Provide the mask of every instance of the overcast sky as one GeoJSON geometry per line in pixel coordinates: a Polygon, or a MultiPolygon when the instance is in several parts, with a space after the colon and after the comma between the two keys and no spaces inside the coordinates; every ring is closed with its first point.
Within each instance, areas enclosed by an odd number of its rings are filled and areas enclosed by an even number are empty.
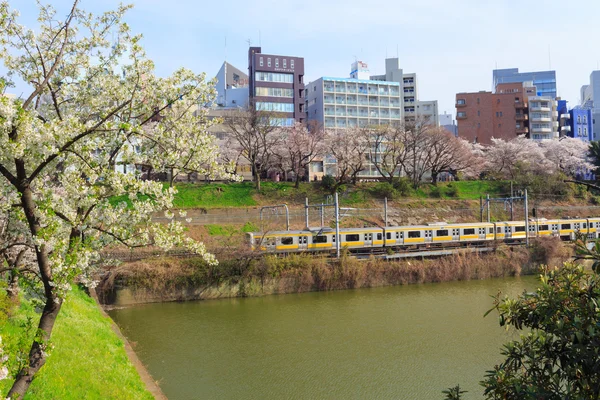
{"type": "MultiPolygon", "coordinates": [[[[214,76],[225,59],[242,70],[247,70],[248,39],[255,45],[261,44],[265,53],[305,57],[305,83],[323,76],[348,77],[354,57],[368,63],[371,74],[384,74],[384,58],[399,56],[403,71],[418,73],[419,100],[438,100],[440,113],[454,111],[455,93],[465,91],[491,90],[492,69],[516,67],[523,71],[556,69],[558,95],[569,101],[571,107],[579,103],[579,87],[589,82],[589,75],[600,64],[600,0],[582,0],[574,6],[565,1],[467,0],[303,0],[297,1],[277,0],[234,0],[224,1],[202,0],[136,0],[134,9],[127,14],[126,20],[135,33],[142,33],[148,54],[155,62],[158,75],[165,76],[181,66],[214,76]]],[[[37,13],[35,0],[9,0],[10,4],[20,10],[23,24],[34,26],[37,13]]],[[[120,2],[116,0],[81,0],[84,9],[95,12],[113,8],[120,2]]],[[[51,0],[63,16],[73,0],[51,0]]]]}

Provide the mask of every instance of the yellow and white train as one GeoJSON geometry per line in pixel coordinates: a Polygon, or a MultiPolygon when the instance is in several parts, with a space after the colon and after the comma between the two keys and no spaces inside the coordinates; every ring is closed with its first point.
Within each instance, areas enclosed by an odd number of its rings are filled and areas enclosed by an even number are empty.
{"type": "MultiPolygon", "coordinates": [[[[424,249],[455,247],[481,246],[489,242],[499,241],[506,243],[516,243],[526,241],[526,221],[505,221],[492,223],[434,223],[425,225],[358,228],[340,228],[340,247],[356,252],[381,248],[390,249],[396,252],[424,249]]],[[[270,253],[321,252],[336,251],[336,237],[335,230],[328,228],[306,230],[259,232],[247,233],[248,242],[253,250],[270,253]]],[[[600,232],[600,218],[554,219],[550,220],[542,219],[529,221],[529,238],[554,236],[571,241],[577,233],[585,234],[588,239],[598,239],[600,232]]]]}

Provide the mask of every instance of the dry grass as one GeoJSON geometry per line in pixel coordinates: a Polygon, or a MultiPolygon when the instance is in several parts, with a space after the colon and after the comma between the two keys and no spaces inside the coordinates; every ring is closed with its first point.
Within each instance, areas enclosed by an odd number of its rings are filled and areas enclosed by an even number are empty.
{"type": "Polygon", "coordinates": [[[366,260],[358,260],[345,254],[339,261],[306,254],[296,254],[285,257],[268,256],[259,257],[242,247],[222,247],[219,253],[220,264],[211,267],[199,259],[161,259],[127,263],[106,271],[98,290],[104,303],[112,303],[115,299],[115,288],[126,287],[139,294],[140,301],[180,300],[240,296],[256,296],[279,293],[338,290],[382,286],[493,278],[534,273],[541,264],[560,265],[572,255],[571,247],[556,238],[534,240],[531,248],[501,246],[493,253],[460,253],[435,259],[391,261],[373,258],[366,260]]]}

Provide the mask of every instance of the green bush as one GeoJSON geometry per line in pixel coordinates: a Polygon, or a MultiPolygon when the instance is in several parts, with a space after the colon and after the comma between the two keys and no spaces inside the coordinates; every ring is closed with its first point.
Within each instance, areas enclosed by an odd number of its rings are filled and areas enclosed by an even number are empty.
{"type": "Polygon", "coordinates": [[[459,195],[459,188],[455,185],[451,183],[446,187],[446,194],[451,197],[458,197],[459,195]]]}
{"type": "Polygon", "coordinates": [[[386,196],[389,200],[398,197],[399,193],[394,187],[393,185],[388,182],[380,182],[371,188],[371,191],[374,196],[382,198],[386,196]]]}
{"type": "Polygon", "coordinates": [[[394,188],[401,196],[405,197],[410,195],[411,193],[412,188],[411,183],[409,179],[405,177],[400,177],[402,178],[394,178],[393,183],[394,188]]]}
{"type": "Polygon", "coordinates": [[[439,186],[433,186],[431,189],[430,193],[430,197],[439,198],[440,198],[442,194],[441,189],[439,186]]]}
{"type": "Polygon", "coordinates": [[[336,178],[330,175],[326,175],[322,177],[321,185],[324,190],[330,191],[333,191],[337,183],[336,178]]]}
{"type": "Polygon", "coordinates": [[[590,198],[590,203],[594,205],[600,205],[600,196],[594,195],[593,194],[590,198]]]}

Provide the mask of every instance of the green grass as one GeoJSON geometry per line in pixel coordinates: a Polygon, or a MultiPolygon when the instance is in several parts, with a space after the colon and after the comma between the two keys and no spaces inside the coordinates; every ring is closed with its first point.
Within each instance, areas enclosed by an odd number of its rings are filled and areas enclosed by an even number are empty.
{"type": "MultiPolygon", "coordinates": [[[[259,193],[255,188],[253,182],[231,183],[191,184],[185,183],[176,185],[178,192],[175,196],[174,207],[184,209],[202,209],[251,207],[266,204],[280,204],[299,205],[304,204],[304,199],[308,196],[310,204],[321,203],[329,193],[321,188],[319,184],[302,182],[299,188],[295,188],[293,182],[276,182],[264,181],[259,193]]],[[[436,190],[432,184],[425,183],[416,189],[410,189],[408,195],[397,199],[432,199],[436,198],[464,200],[475,200],[488,193],[493,196],[507,193],[507,183],[503,181],[459,181],[450,183],[457,188],[457,194],[453,196],[448,189],[449,183],[440,182],[436,190]],[[439,195],[434,194],[439,189],[439,195]]],[[[343,185],[340,189],[340,204],[344,206],[360,207],[368,205],[372,200],[382,200],[381,196],[374,194],[372,189],[377,183],[362,183],[356,186],[350,185],[343,185]]],[[[128,197],[121,196],[111,199],[112,205],[122,201],[129,203],[128,197]]]]}
{"type": "MultiPolygon", "coordinates": [[[[95,302],[82,289],[74,288],[67,298],[58,317],[51,340],[54,347],[45,365],[34,380],[24,399],[153,399],[152,395],[148,392],[126,354],[122,340],[112,331],[110,319],[102,315],[95,302]]],[[[39,317],[34,311],[30,302],[23,301],[17,315],[10,319],[8,323],[0,327],[0,334],[6,339],[22,333],[20,325],[29,316],[33,317],[36,324],[39,317]]],[[[8,392],[10,381],[0,381],[0,397],[8,392]]]]}

